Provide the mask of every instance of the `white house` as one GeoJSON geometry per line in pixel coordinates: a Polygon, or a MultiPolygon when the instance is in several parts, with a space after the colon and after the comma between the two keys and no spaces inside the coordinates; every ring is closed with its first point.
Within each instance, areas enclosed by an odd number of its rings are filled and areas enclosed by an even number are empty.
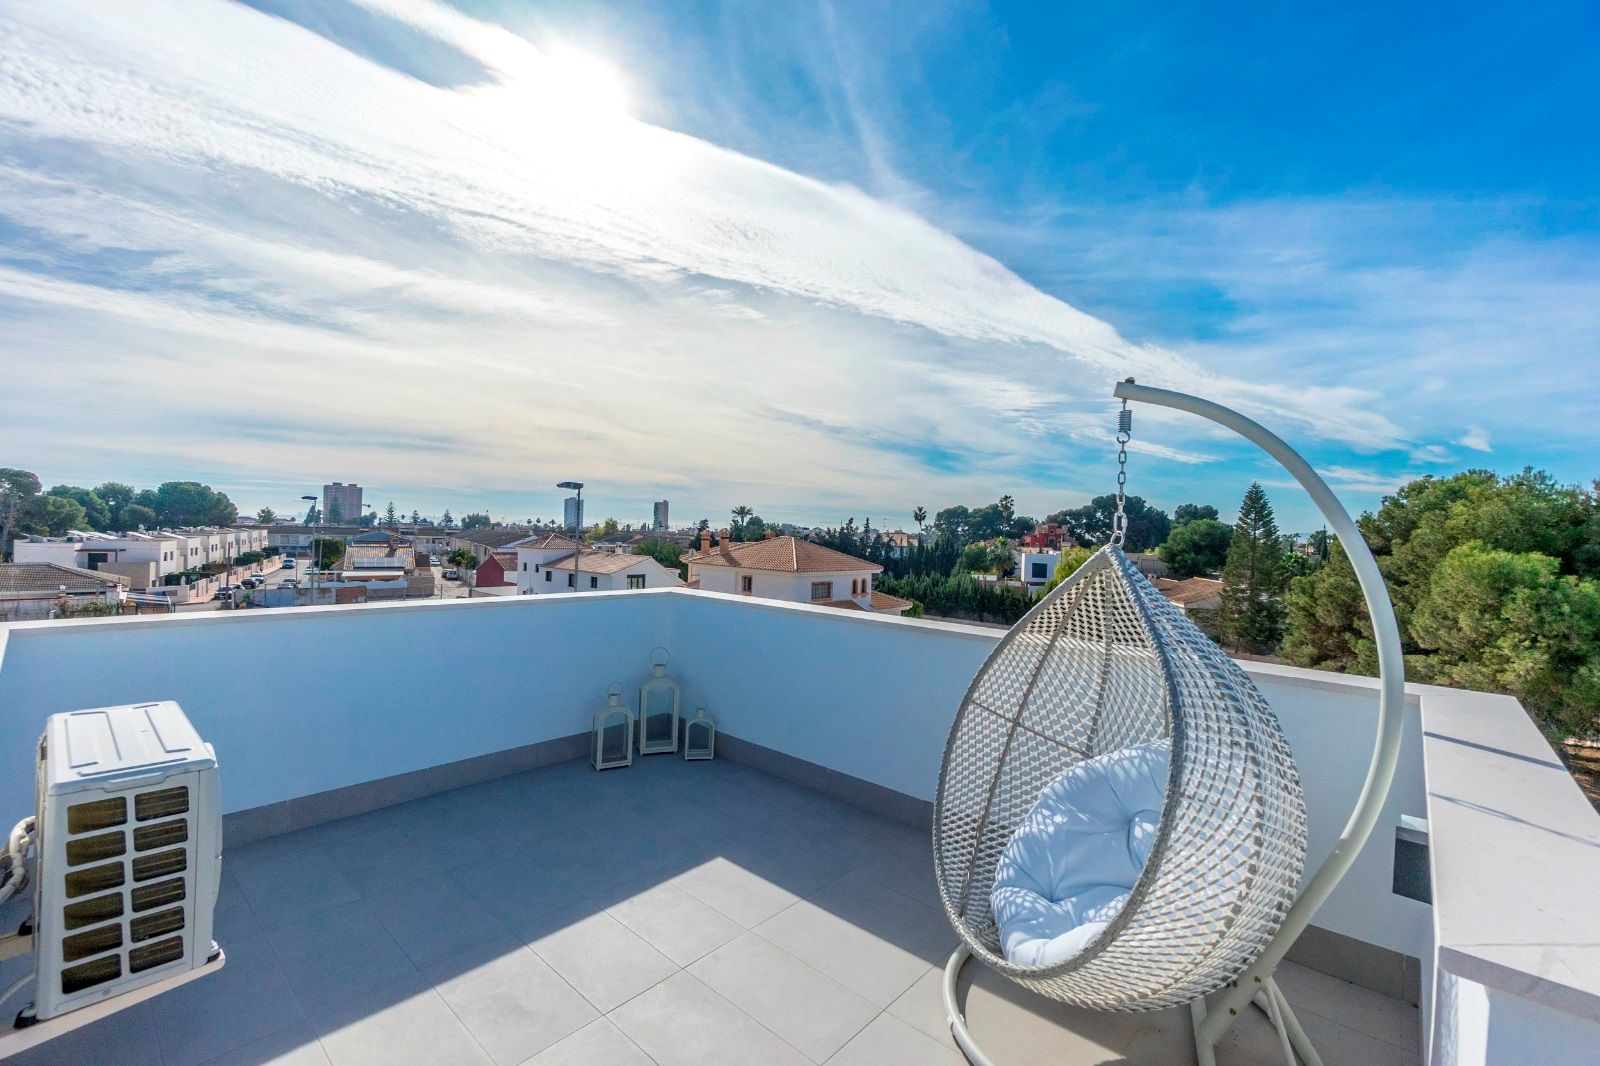
{"type": "Polygon", "coordinates": [[[675,571],[664,567],[651,556],[615,550],[581,550],[575,564],[571,540],[556,534],[548,534],[517,546],[518,564],[515,576],[518,595],[536,595],[574,591],[606,591],[677,587],[683,584],[675,571]]]}
{"type": "Polygon", "coordinates": [[[21,563],[48,563],[90,570],[104,570],[126,576],[134,589],[159,585],[162,576],[185,569],[186,543],[166,534],[142,533],[105,533],[90,531],[70,531],[62,537],[31,537],[14,543],[14,561],[21,563]]]}
{"type": "Polygon", "coordinates": [[[873,589],[873,576],[883,570],[881,566],[793,536],[771,537],[759,541],[731,542],[724,533],[721,544],[712,547],[710,531],[703,531],[699,549],[683,556],[688,568],[688,583],[691,588],[877,613],[901,614],[913,605],[908,601],[873,589]]]}
{"type": "Polygon", "coordinates": [[[1060,560],[1060,551],[1019,548],[1013,551],[1016,567],[1017,578],[1025,584],[1030,592],[1035,592],[1052,578],[1060,560]]]}

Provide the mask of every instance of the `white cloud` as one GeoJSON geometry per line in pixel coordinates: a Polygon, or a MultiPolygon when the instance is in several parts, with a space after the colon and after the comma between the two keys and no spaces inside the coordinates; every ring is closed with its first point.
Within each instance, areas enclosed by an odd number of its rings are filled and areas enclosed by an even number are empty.
{"type": "MultiPolygon", "coordinates": [[[[1322,440],[1365,450],[1406,447],[1407,435],[1363,387],[1311,385],[1320,375],[1225,375],[1177,352],[1134,344],[908,211],[628,117],[566,107],[596,83],[564,79],[558,60],[511,33],[422,0],[362,1],[476,57],[499,81],[442,90],[358,56],[289,22],[215,0],[130,6],[60,3],[0,10],[0,219],[29,243],[0,268],[0,310],[10,318],[9,359],[27,353],[30,369],[0,401],[0,417],[28,418],[30,449],[44,458],[84,435],[73,406],[48,419],[54,397],[97,392],[119,410],[163,415],[127,420],[104,458],[198,454],[246,481],[270,467],[306,479],[355,466],[368,481],[540,491],[559,468],[647,500],[663,485],[766,503],[904,498],[909,483],[991,491],[1053,440],[1101,438],[1111,382],[1125,376],[1201,393],[1322,440]],[[265,415],[256,434],[220,436],[210,416],[237,407],[265,415]],[[973,473],[936,475],[914,458],[920,446],[968,456],[973,473]],[[347,430],[344,450],[330,457],[326,426],[347,430]],[[760,413],[780,409],[811,418],[775,422],[760,413]]],[[[1217,457],[1182,445],[1207,433],[1158,416],[1139,450],[1190,465],[1217,457]]],[[[1015,488],[1020,503],[1045,512],[1072,486],[1036,483],[1015,488]]]]}
{"type": "Polygon", "coordinates": [[[1460,445],[1481,452],[1492,452],[1489,433],[1481,427],[1474,426],[1469,428],[1467,432],[1455,442],[1460,445]]]}

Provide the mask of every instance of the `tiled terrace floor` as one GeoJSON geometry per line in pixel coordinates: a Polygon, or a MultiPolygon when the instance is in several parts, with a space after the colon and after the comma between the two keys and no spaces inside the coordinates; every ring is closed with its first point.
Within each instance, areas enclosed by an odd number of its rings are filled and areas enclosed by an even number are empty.
{"type": "MultiPolygon", "coordinates": [[[[225,969],[13,1059],[15,1065],[104,1063],[119,1066],[276,1063],[309,1066],[640,1064],[953,1064],[963,1063],[947,1033],[939,994],[940,968],[956,941],[935,900],[927,836],[726,760],[695,764],[660,755],[601,775],[574,761],[226,851],[216,936],[229,954],[225,969]]],[[[1002,982],[975,964],[966,1003],[971,1029],[998,1063],[1186,1063],[1194,1060],[1182,1011],[1142,1015],[1105,1015],[1069,1010],[1002,982]]],[[[1418,1025],[1414,1008],[1291,964],[1280,979],[1329,1066],[1415,1063],[1418,1025]]],[[[1243,1017],[1221,1054],[1222,1063],[1281,1062],[1265,1020],[1243,1017]]]]}

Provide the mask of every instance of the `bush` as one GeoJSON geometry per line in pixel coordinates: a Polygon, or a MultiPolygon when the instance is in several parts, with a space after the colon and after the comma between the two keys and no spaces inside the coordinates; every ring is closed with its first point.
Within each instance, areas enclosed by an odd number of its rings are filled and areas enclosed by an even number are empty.
{"type": "Polygon", "coordinates": [[[1030,593],[1012,587],[980,582],[968,575],[959,574],[950,576],[923,575],[918,577],[896,578],[880,575],[873,585],[879,591],[913,601],[932,615],[990,621],[1013,624],[1036,602],[1030,593]]]}
{"type": "Polygon", "coordinates": [[[261,551],[248,551],[235,558],[234,563],[235,566],[248,566],[263,562],[268,557],[266,552],[261,551]]]}

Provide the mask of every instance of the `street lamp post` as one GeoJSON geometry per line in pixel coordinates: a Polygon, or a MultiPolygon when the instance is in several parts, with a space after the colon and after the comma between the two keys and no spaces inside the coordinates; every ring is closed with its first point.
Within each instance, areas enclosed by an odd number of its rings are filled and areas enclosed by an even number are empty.
{"type": "Polygon", "coordinates": [[[321,523],[322,515],[320,510],[315,507],[317,496],[305,495],[302,500],[310,501],[313,505],[312,513],[315,519],[310,523],[311,531],[308,538],[308,547],[311,551],[313,566],[309,575],[313,592],[315,587],[315,573],[319,566],[318,551],[316,547],[316,538],[315,527],[321,523]]]}
{"type": "Polygon", "coordinates": [[[573,556],[573,587],[575,593],[580,591],[579,578],[581,571],[581,521],[582,517],[581,498],[583,483],[572,481],[565,481],[557,484],[557,488],[574,491],[575,495],[573,526],[574,551],[573,556]]]}

